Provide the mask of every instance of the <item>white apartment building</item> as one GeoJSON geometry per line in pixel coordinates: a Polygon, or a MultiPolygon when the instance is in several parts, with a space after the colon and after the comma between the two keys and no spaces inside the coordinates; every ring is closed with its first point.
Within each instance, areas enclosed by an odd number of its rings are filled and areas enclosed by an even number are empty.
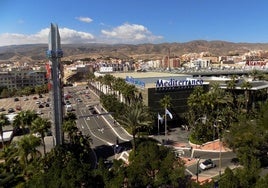
{"type": "Polygon", "coordinates": [[[196,60],[191,60],[190,65],[191,68],[205,68],[210,67],[210,61],[208,60],[198,59],[194,59],[196,60]]]}

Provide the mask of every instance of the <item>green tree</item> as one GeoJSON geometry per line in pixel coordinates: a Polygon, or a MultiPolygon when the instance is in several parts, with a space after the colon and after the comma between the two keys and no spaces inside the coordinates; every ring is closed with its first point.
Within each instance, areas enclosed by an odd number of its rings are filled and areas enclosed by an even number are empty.
{"type": "Polygon", "coordinates": [[[105,94],[110,94],[110,90],[112,89],[112,84],[114,79],[115,81],[115,77],[114,76],[109,74],[105,74],[104,78],[103,76],[103,82],[105,86],[106,84],[106,91],[107,93],[105,94]]]}
{"type": "Polygon", "coordinates": [[[46,145],[44,140],[45,136],[46,133],[50,130],[51,126],[51,122],[49,120],[41,118],[42,117],[37,117],[31,124],[31,131],[34,133],[39,133],[41,136],[42,143],[43,145],[43,150],[45,156],[46,154],[46,145]]]}
{"type": "Polygon", "coordinates": [[[25,135],[17,142],[18,148],[18,154],[20,158],[21,163],[26,167],[28,164],[34,160],[38,159],[41,155],[41,154],[36,148],[41,144],[40,139],[32,135],[25,135]]]}
{"type": "Polygon", "coordinates": [[[89,72],[91,73],[88,73],[87,78],[89,80],[89,84],[91,84],[96,78],[93,72],[89,72]]]}
{"type": "Polygon", "coordinates": [[[135,103],[132,103],[129,107],[125,108],[125,113],[120,116],[119,117],[118,121],[124,126],[128,129],[130,129],[131,133],[133,137],[133,150],[135,150],[136,146],[136,136],[140,129],[143,128],[150,128],[152,124],[152,119],[149,113],[148,108],[143,105],[143,103],[139,102],[135,103]]]}
{"type": "Polygon", "coordinates": [[[0,153],[0,158],[2,161],[0,167],[0,187],[8,188],[9,187],[14,187],[19,183],[24,181],[23,174],[22,176],[23,169],[22,165],[19,163],[18,150],[14,143],[7,145],[2,149],[2,150],[0,153]]]}
{"type": "Polygon", "coordinates": [[[123,78],[116,78],[115,77],[114,82],[112,86],[114,90],[118,92],[117,95],[119,101],[121,102],[121,95],[123,90],[127,84],[123,78]]]}
{"type": "Polygon", "coordinates": [[[165,148],[167,147],[157,145],[157,143],[152,141],[144,141],[139,144],[137,148],[136,155],[130,155],[129,161],[129,165],[127,168],[127,182],[130,187],[144,187],[148,186],[155,187],[169,186],[174,187],[178,187],[178,179],[184,179],[185,176],[184,173],[185,168],[182,160],[176,160],[175,155],[170,148],[165,148]]]}
{"type": "Polygon", "coordinates": [[[26,133],[25,128],[30,126],[32,121],[37,118],[37,114],[34,111],[28,110],[24,111],[22,111],[18,113],[15,117],[13,122],[13,126],[16,128],[19,128],[23,130],[23,133],[26,133]]]}
{"type": "Polygon", "coordinates": [[[10,124],[10,123],[8,119],[5,114],[0,114],[0,131],[2,146],[4,147],[3,131],[3,127],[10,124]]]}
{"type": "Polygon", "coordinates": [[[263,177],[259,178],[257,182],[256,183],[255,188],[264,188],[268,187],[268,174],[267,174],[263,177]]]}
{"type": "Polygon", "coordinates": [[[71,143],[75,142],[74,141],[74,139],[77,133],[78,129],[76,125],[76,122],[71,120],[67,120],[69,121],[64,121],[63,124],[63,132],[64,132],[68,134],[68,137],[71,143]]]}
{"type": "MultiPolygon", "coordinates": [[[[91,164],[81,160],[76,156],[82,153],[75,154],[76,151],[72,150],[74,148],[67,144],[63,144],[52,149],[52,151],[47,154],[44,161],[44,165],[43,172],[38,174],[32,178],[27,183],[27,187],[38,187],[42,188],[51,187],[97,187],[98,183],[98,179],[97,181],[92,174],[91,164]]],[[[83,153],[83,150],[79,151],[83,153]]]]}
{"type": "Polygon", "coordinates": [[[131,103],[137,102],[134,100],[136,99],[135,94],[137,91],[137,89],[135,85],[127,84],[126,83],[122,91],[122,95],[123,95],[125,100],[124,100],[126,104],[131,105],[131,103]]]}
{"type": "Polygon", "coordinates": [[[249,82],[244,80],[242,84],[241,83],[241,88],[245,90],[245,100],[246,112],[250,111],[249,110],[248,106],[249,108],[249,103],[251,102],[250,99],[250,88],[252,88],[252,86],[249,82]]]}
{"type": "Polygon", "coordinates": [[[223,175],[219,181],[218,180],[219,186],[219,187],[234,188],[240,187],[239,186],[239,181],[238,179],[232,170],[228,167],[225,170],[225,171],[223,175]]]}

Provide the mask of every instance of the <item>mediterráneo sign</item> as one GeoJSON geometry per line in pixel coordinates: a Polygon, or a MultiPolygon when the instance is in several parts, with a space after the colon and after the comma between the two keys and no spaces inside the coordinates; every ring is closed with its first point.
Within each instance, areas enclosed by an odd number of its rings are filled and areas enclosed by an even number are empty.
{"type": "Polygon", "coordinates": [[[145,88],[145,83],[141,81],[130,76],[126,76],[125,82],[126,81],[128,83],[132,84],[138,87],[145,88]]]}
{"type": "Polygon", "coordinates": [[[172,78],[169,80],[165,80],[161,79],[157,80],[156,85],[156,89],[174,88],[181,87],[195,86],[199,86],[203,85],[204,81],[201,79],[193,79],[177,80],[172,78]]]}

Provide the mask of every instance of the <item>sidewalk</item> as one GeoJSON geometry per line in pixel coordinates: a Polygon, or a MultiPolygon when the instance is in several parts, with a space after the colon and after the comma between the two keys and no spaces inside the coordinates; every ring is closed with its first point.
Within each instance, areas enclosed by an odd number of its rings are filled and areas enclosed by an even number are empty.
{"type": "Polygon", "coordinates": [[[223,142],[220,142],[218,138],[217,140],[216,140],[202,144],[203,145],[198,145],[190,143],[190,144],[192,148],[192,149],[197,150],[203,151],[218,152],[227,152],[232,151],[232,150],[228,148],[225,146],[224,146],[223,142]]]}

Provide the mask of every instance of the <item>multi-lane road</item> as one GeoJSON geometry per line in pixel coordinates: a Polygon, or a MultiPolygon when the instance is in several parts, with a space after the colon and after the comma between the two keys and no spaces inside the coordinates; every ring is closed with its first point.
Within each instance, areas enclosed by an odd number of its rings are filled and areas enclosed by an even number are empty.
{"type": "Polygon", "coordinates": [[[87,86],[79,86],[75,87],[70,87],[64,88],[64,92],[72,96],[69,100],[71,103],[77,116],[77,125],[84,135],[90,135],[92,141],[92,145],[98,157],[107,158],[114,156],[116,152],[115,148],[118,144],[120,151],[124,150],[129,149],[130,143],[132,136],[127,133],[122,127],[115,123],[113,118],[110,113],[105,110],[100,104],[98,96],[90,90],[85,87],[87,86]]]}

